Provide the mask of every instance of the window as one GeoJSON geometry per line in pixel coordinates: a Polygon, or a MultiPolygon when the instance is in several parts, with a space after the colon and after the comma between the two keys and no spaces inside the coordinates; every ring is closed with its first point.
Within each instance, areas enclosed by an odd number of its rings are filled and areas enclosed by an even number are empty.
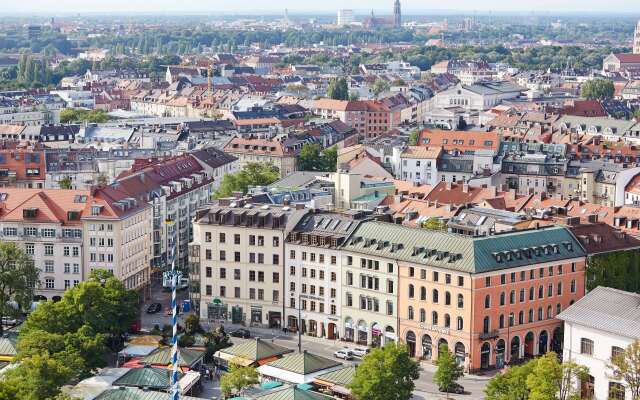
{"type": "Polygon", "coordinates": [[[212,237],[211,232],[205,232],[205,242],[209,243],[212,242],[212,237]]]}
{"type": "Polygon", "coordinates": [[[220,279],[226,279],[226,269],[224,268],[220,268],[219,275],[220,275],[220,279]]]}
{"type": "Polygon", "coordinates": [[[561,296],[562,294],[562,282],[558,282],[556,290],[558,296],[561,296]]]}
{"type": "Polygon", "coordinates": [[[458,276],[458,286],[462,287],[463,285],[464,287],[464,277],[462,276],[458,276]]]}
{"type": "Polygon", "coordinates": [[[225,261],[226,259],[226,252],[224,250],[220,250],[219,258],[221,261],[225,261]]]}
{"type": "Polygon", "coordinates": [[[543,318],[543,311],[542,307],[539,307],[538,310],[537,315],[538,321],[541,321],[543,318]]]}
{"type": "MultiPolygon", "coordinates": [[[[485,297],[484,304],[485,309],[487,309],[491,307],[491,297],[490,295],[486,295],[485,297]]],[[[502,294],[501,296],[501,302],[502,300],[502,294]]]]}
{"type": "Polygon", "coordinates": [[[448,292],[445,292],[445,305],[451,305],[451,296],[450,292],[446,291],[448,292]]]}
{"type": "Polygon", "coordinates": [[[522,311],[520,311],[518,315],[518,324],[522,325],[523,323],[524,325],[524,312],[522,311]]]}
{"type": "Polygon", "coordinates": [[[614,359],[623,355],[624,353],[624,349],[616,346],[612,346],[611,351],[611,359],[614,359]]]}
{"type": "Polygon", "coordinates": [[[234,244],[236,245],[240,245],[241,241],[240,238],[240,234],[234,234],[234,244]]]}
{"type": "Polygon", "coordinates": [[[451,284],[451,274],[445,274],[445,283],[447,284],[451,284]]]}
{"type": "Polygon", "coordinates": [[[273,258],[272,263],[274,265],[278,265],[279,263],[279,256],[278,254],[274,254],[272,258],[273,258]]]}
{"type": "Polygon", "coordinates": [[[413,284],[409,284],[408,290],[408,294],[409,298],[414,298],[414,286],[413,284]]]}
{"type": "Polygon", "coordinates": [[[67,263],[65,263],[64,266],[64,273],[67,274],[71,273],[71,264],[67,263]]]}
{"type": "Polygon", "coordinates": [[[464,326],[463,322],[463,318],[461,317],[457,317],[457,321],[456,326],[457,330],[463,330],[464,326]]]}
{"type": "Polygon", "coordinates": [[[544,296],[544,288],[541,284],[538,289],[538,299],[542,299],[544,296]]]}
{"type": "Polygon", "coordinates": [[[226,243],[226,237],[225,233],[220,233],[219,236],[219,242],[222,243],[226,243]]]}
{"type": "Polygon", "coordinates": [[[609,399],[612,400],[625,400],[625,387],[621,384],[617,382],[610,381],[609,384],[609,399]]]}
{"type": "Polygon", "coordinates": [[[273,243],[273,247],[279,247],[279,237],[274,236],[272,241],[273,243]]]}
{"type": "Polygon", "coordinates": [[[553,295],[553,284],[551,283],[549,283],[547,293],[547,297],[552,297],[553,295]]]}
{"type": "Polygon", "coordinates": [[[513,290],[511,290],[510,295],[510,304],[515,304],[515,291],[513,290]]]}
{"type": "Polygon", "coordinates": [[[464,296],[462,294],[458,294],[457,297],[457,307],[459,308],[463,308],[464,306],[464,296]]]}
{"type": "Polygon", "coordinates": [[[55,287],[55,280],[52,278],[46,278],[45,281],[45,288],[48,289],[54,289],[55,287]]]}
{"type": "Polygon", "coordinates": [[[446,328],[450,328],[450,316],[449,314],[445,314],[444,321],[444,327],[446,328]]]}
{"type": "Polygon", "coordinates": [[[236,298],[240,298],[240,287],[234,287],[234,297],[236,298]]]}
{"type": "Polygon", "coordinates": [[[525,301],[525,295],[526,297],[525,289],[521,289],[520,292],[519,296],[519,300],[521,303],[525,301]]]}
{"type": "Polygon", "coordinates": [[[54,262],[51,260],[45,260],[45,272],[48,273],[53,273],[54,271],[54,262]]]}
{"type": "Polygon", "coordinates": [[[499,327],[500,329],[504,328],[505,324],[504,326],[504,314],[500,314],[499,319],[499,327]]]}
{"type": "Polygon", "coordinates": [[[500,279],[502,285],[506,284],[506,274],[501,274],[500,279]]]}
{"type": "Polygon", "coordinates": [[[490,318],[489,316],[485,316],[483,322],[483,333],[488,333],[490,330],[490,318]]]}
{"type": "Polygon", "coordinates": [[[433,279],[434,282],[438,282],[439,278],[439,273],[437,271],[433,271],[432,275],[433,279]]]}
{"type": "Polygon", "coordinates": [[[549,306],[547,308],[547,316],[546,314],[547,319],[552,319],[553,317],[553,313],[552,308],[553,307],[549,306]]]}
{"type": "Polygon", "coordinates": [[[506,296],[504,292],[501,292],[500,297],[500,306],[504,306],[506,302],[506,296]]]}
{"type": "Polygon", "coordinates": [[[408,317],[406,317],[410,320],[413,320],[414,318],[414,311],[412,306],[409,306],[408,309],[408,317]]]}
{"type": "Polygon", "coordinates": [[[438,290],[434,289],[433,288],[432,295],[432,302],[436,304],[438,303],[439,299],[439,295],[438,290]]]}
{"type": "Polygon", "coordinates": [[[389,273],[393,273],[394,269],[394,265],[392,263],[388,263],[388,265],[387,272],[389,273]]]}
{"type": "Polygon", "coordinates": [[[70,288],[71,287],[71,283],[70,280],[64,280],[64,288],[65,290],[70,288]]]}
{"type": "Polygon", "coordinates": [[[240,262],[240,252],[234,252],[234,261],[236,262],[240,262]]]}
{"type": "Polygon", "coordinates": [[[44,253],[45,256],[53,256],[54,248],[53,244],[45,244],[44,247],[45,252],[44,253]]]}
{"type": "Polygon", "coordinates": [[[575,279],[571,281],[571,285],[570,289],[571,293],[576,293],[576,281],[575,279]]]}
{"type": "Polygon", "coordinates": [[[234,269],[234,280],[240,280],[241,278],[241,273],[240,269],[234,269]]]}
{"type": "Polygon", "coordinates": [[[387,311],[387,315],[393,315],[393,302],[391,301],[387,301],[386,304],[387,311]]]}
{"type": "Polygon", "coordinates": [[[486,278],[485,276],[485,287],[490,287],[491,285],[491,277],[487,276],[486,278]]]}
{"type": "Polygon", "coordinates": [[[206,270],[206,276],[207,278],[211,278],[212,276],[212,267],[206,267],[205,272],[206,270]]]}
{"type": "Polygon", "coordinates": [[[205,293],[207,296],[211,296],[212,294],[212,286],[210,285],[206,285],[205,292],[205,293]]]}
{"type": "Polygon", "coordinates": [[[532,287],[530,287],[529,292],[529,300],[532,301],[534,300],[534,288],[532,287]]]}
{"type": "Polygon", "coordinates": [[[273,272],[272,275],[272,282],[275,283],[279,283],[279,273],[277,272],[273,272]]]}

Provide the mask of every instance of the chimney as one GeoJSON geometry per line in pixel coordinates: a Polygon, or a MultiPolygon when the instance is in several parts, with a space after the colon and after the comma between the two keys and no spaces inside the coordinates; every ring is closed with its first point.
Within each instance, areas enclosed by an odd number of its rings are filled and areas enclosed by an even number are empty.
{"type": "Polygon", "coordinates": [[[447,190],[451,190],[452,188],[452,183],[450,182],[445,182],[445,189],[447,190]]]}
{"type": "Polygon", "coordinates": [[[463,183],[462,187],[462,191],[465,193],[468,193],[469,191],[469,184],[467,183],[463,183]]]}

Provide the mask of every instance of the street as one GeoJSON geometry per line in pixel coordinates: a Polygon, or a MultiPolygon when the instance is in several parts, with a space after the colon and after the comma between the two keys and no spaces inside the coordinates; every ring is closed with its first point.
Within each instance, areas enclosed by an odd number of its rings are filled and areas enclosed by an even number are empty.
{"type": "MultiPolygon", "coordinates": [[[[170,305],[171,292],[162,290],[161,283],[155,281],[152,286],[151,298],[142,307],[142,329],[151,330],[157,324],[161,327],[165,324],[170,324],[171,316],[166,316],[164,310],[170,305]],[[155,302],[162,304],[162,312],[154,314],[147,314],[146,309],[148,305],[155,302]]],[[[414,383],[416,384],[413,399],[418,400],[446,399],[445,395],[438,391],[437,385],[433,384],[433,378],[436,368],[432,363],[421,361],[420,378],[414,383]]],[[[248,327],[228,323],[224,325],[227,333],[231,332],[236,329],[245,328],[250,330],[252,339],[258,337],[262,339],[271,340],[276,344],[298,351],[298,336],[290,333],[284,333],[280,330],[248,327]]],[[[302,335],[302,349],[329,358],[334,358],[333,352],[345,347],[353,348],[355,344],[312,337],[302,335]]],[[[475,400],[484,398],[483,390],[491,375],[466,375],[458,381],[465,389],[465,395],[450,394],[449,399],[460,399],[475,400]]],[[[188,290],[178,292],[178,304],[188,297],[188,290]]],[[[202,326],[207,330],[213,329],[218,325],[210,325],[205,321],[201,321],[202,326]]],[[[339,360],[345,364],[360,364],[360,359],[356,358],[350,361],[339,360]]],[[[184,320],[184,315],[180,314],[178,320],[180,324],[184,320]]],[[[232,338],[233,343],[237,343],[245,339],[232,338]]]]}

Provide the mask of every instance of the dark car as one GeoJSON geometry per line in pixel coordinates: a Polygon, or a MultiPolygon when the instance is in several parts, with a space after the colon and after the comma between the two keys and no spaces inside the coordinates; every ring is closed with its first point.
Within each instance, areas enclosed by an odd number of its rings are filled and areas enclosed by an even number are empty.
{"type": "Polygon", "coordinates": [[[442,392],[452,393],[457,394],[464,394],[464,388],[463,386],[459,384],[454,382],[448,388],[448,389],[444,387],[439,387],[439,391],[442,392]]]}
{"type": "Polygon", "coordinates": [[[230,336],[234,337],[247,339],[251,337],[251,334],[249,330],[242,328],[240,328],[230,333],[230,336]]]}
{"type": "Polygon", "coordinates": [[[148,306],[147,311],[148,314],[153,314],[157,313],[161,311],[162,307],[160,303],[153,303],[148,306]]]}

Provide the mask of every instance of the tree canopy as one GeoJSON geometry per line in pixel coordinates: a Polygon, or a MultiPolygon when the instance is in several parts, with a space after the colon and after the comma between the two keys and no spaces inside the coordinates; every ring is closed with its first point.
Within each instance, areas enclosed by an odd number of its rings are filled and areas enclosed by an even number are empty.
{"type": "Polygon", "coordinates": [[[376,97],[381,94],[390,90],[390,83],[385,80],[381,78],[377,78],[371,87],[372,94],[373,93],[376,97]]]}
{"type": "Polygon", "coordinates": [[[345,78],[341,77],[333,80],[330,83],[327,90],[327,96],[332,99],[337,100],[349,100],[350,95],[347,82],[345,78]]]}
{"type": "Polygon", "coordinates": [[[223,394],[226,398],[233,394],[241,394],[244,389],[259,382],[257,370],[253,367],[249,366],[243,367],[232,362],[229,369],[228,373],[223,375],[220,380],[220,387],[223,394]]]}
{"type": "Polygon", "coordinates": [[[270,184],[279,179],[279,171],[277,167],[269,163],[262,163],[252,162],[244,165],[241,170],[233,174],[229,174],[225,175],[218,189],[215,193],[216,198],[230,197],[235,191],[246,193],[250,186],[265,186],[270,184]]]}
{"type": "Polygon", "coordinates": [[[305,171],[335,172],[337,160],[337,147],[332,147],[322,150],[319,144],[311,144],[307,143],[302,148],[298,157],[298,170],[305,171]]]}
{"type": "MultiPolygon", "coordinates": [[[[30,306],[34,294],[34,290],[39,278],[39,271],[35,266],[33,261],[23,250],[14,243],[8,242],[0,242],[0,319],[5,316],[10,316],[14,317],[21,313],[26,311],[30,306]]],[[[2,332],[2,324],[0,324],[0,332],[2,332]]]]}
{"type": "Polygon", "coordinates": [[[614,379],[624,381],[631,393],[632,400],[640,400],[640,340],[636,340],[626,348],[623,352],[612,357],[609,364],[614,379]]]}
{"type": "Polygon", "coordinates": [[[448,393],[456,381],[463,376],[464,372],[462,365],[459,365],[454,354],[449,351],[448,346],[443,344],[439,348],[438,358],[436,362],[437,369],[433,377],[434,382],[440,387],[448,393]]]}
{"type": "Polygon", "coordinates": [[[614,96],[615,90],[613,82],[609,80],[605,79],[598,78],[589,80],[584,83],[581,88],[581,96],[587,99],[594,100],[602,100],[611,98],[614,96]]]}
{"type": "Polygon", "coordinates": [[[353,380],[350,386],[352,393],[356,400],[407,400],[411,398],[415,386],[414,382],[419,376],[419,364],[411,358],[405,346],[393,343],[389,343],[383,347],[372,350],[363,360],[356,370],[353,380]]]}
{"type": "Polygon", "coordinates": [[[76,123],[80,122],[101,123],[107,122],[111,119],[104,110],[88,110],[72,108],[66,108],[61,111],[60,116],[60,123],[76,123]]]}

